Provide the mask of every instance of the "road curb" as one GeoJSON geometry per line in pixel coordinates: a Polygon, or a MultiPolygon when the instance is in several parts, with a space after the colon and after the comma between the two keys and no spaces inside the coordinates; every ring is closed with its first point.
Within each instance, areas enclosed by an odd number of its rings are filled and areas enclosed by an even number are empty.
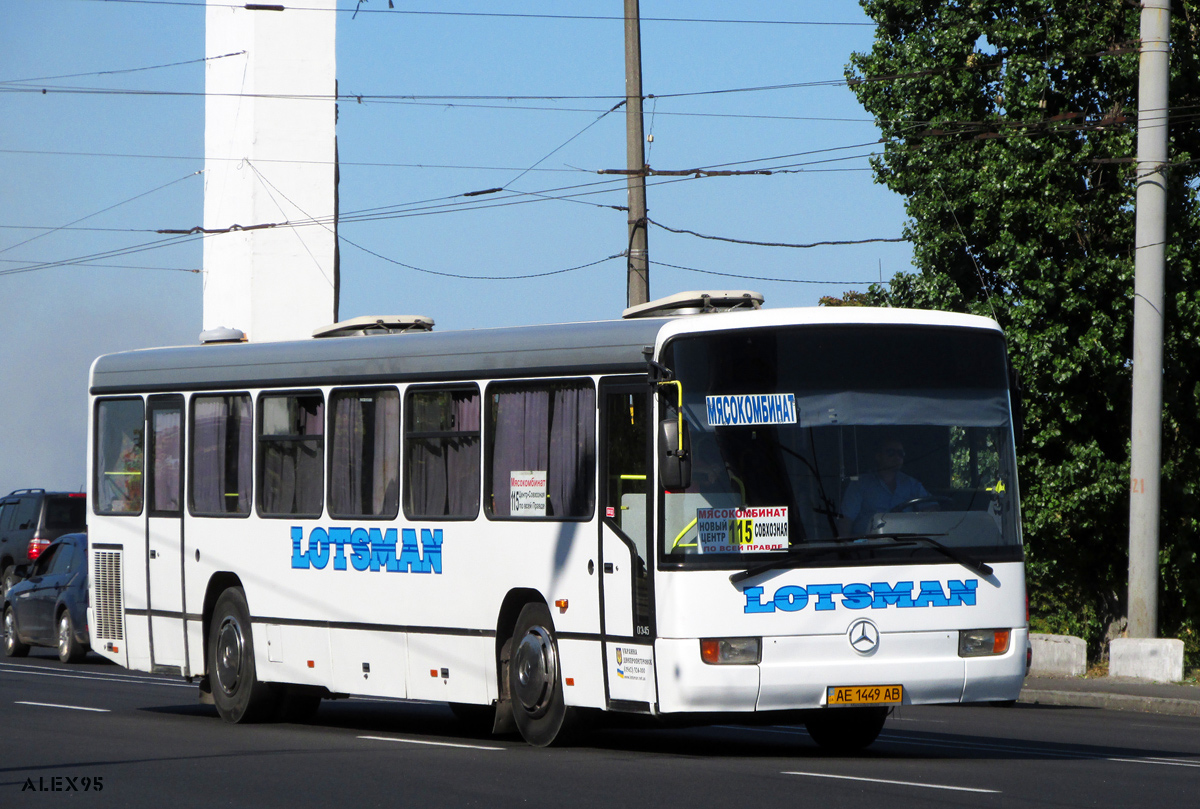
{"type": "Polygon", "coordinates": [[[1054,690],[1026,689],[1019,695],[1018,702],[1028,704],[1097,708],[1193,717],[1200,717],[1200,701],[1096,692],[1082,692],[1054,690]]]}

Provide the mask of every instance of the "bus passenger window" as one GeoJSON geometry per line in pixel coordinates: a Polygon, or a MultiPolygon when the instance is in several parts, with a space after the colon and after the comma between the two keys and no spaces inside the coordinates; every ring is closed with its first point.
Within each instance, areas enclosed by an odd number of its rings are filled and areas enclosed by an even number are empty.
{"type": "Polygon", "coordinates": [[[405,405],[405,513],[408,518],[476,518],[479,506],[480,444],[480,406],[478,389],[473,386],[467,388],[437,389],[421,388],[408,390],[405,405]]]}
{"type": "Polygon", "coordinates": [[[322,514],[323,500],[324,405],[321,393],[266,395],[260,397],[259,458],[259,511],[262,516],[299,516],[318,517],[322,514]]]}
{"type": "Polygon", "coordinates": [[[190,484],[190,506],[193,514],[213,516],[234,515],[248,515],[251,510],[253,426],[250,395],[245,394],[195,396],[192,400],[190,436],[192,441],[190,484]]]}
{"type": "Polygon", "coordinates": [[[399,502],[400,406],[398,392],[394,389],[355,389],[332,392],[330,399],[331,411],[329,506],[330,516],[339,518],[370,517],[395,518],[399,502]]]}
{"type": "Polygon", "coordinates": [[[586,519],[592,515],[595,496],[596,437],[595,432],[596,391],[590,379],[540,384],[493,384],[488,387],[488,426],[485,471],[487,476],[485,501],[488,515],[495,517],[586,519]]]}
{"type": "Polygon", "coordinates": [[[142,475],[145,419],[143,400],[137,399],[101,400],[96,406],[94,507],[97,514],[120,515],[136,515],[142,512],[143,490],[142,475]]]}

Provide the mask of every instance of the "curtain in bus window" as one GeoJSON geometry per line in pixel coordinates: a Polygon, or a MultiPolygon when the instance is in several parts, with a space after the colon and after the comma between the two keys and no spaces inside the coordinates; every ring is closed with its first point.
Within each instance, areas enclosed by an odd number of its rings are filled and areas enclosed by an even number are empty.
{"type": "Polygon", "coordinates": [[[253,433],[250,396],[198,396],[194,400],[192,435],[191,509],[197,514],[248,514],[250,510],[253,433]]]}
{"type": "Polygon", "coordinates": [[[333,398],[334,415],[331,453],[330,512],[335,515],[356,516],[395,516],[398,510],[399,460],[399,396],[395,390],[336,392],[333,398]]]}
{"type": "Polygon", "coordinates": [[[94,485],[95,497],[94,508],[98,514],[137,514],[141,513],[143,496],[142,475],[144,436],[144,412],[142,399],[102,400],[97,407],[95,480],[94,485]]]}
{"type": "Polygon", "coordinates": [[[181,478],[180,459],[180,439],[181,413],[177,410],[151,410],[153,446],[153,476],[151,488],[151,511],[174,512],[180,509],[179,499],[181,478]]]}
{"type": "Polygon", "coordinates": [[[448,391],[422,391],[414,393],[409,400],[406,469],[406,500],[409,517],[474,517],[478,511],[479,493],[479,397],[477,389],[448,391]]]}
{"type": "Polygon", "coordinates": [[[318,515],[322,512],[323,494],[323,401],[319,394],[263,398],[261,449],[261,509],[265,515],[318,515]]]}
{"type": "Polygon", "coordinates": [[[531,389],[499,390],[494,393],[495,423],[491,449],[491,490],[489,500],[491,512],[496,516],[559,517],[582,517],[590,515],[593,503],[593,467],[595,455],[595,392],[590,386],[573,384],[531,389]],[[545,476],[545,509],[518,506],[514,516],[512,493],[513,473],[540,473],[545,476]]]}
{"type": "Polygon", "coordinates": [[[593,471],[595,459],[595,391],[589,386],[585,388],[562,388],[554,391],[553,410],[554,418],[551,427],[548,478],[548,494],[551,502],[560,516],[582,517],[591,516],[594,498],[593,471]]]}

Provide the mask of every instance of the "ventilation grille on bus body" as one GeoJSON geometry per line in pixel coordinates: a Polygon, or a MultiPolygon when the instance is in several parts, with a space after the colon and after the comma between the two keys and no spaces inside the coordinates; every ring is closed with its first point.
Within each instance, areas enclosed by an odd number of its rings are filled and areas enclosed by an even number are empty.
{"type": "Polygon", "coordinates": [[[94,551],[93,586],[95,590],[95,624],[92,628],[94,639],[99,640],[117,641],[123,640],[122,564],[120,551],[94,551]]]}

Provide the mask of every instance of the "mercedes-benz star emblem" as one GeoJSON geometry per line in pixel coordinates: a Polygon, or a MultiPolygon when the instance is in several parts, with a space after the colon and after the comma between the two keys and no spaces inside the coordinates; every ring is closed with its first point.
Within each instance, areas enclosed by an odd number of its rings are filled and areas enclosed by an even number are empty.
{"type": "Polygon", "coordinates": [[[861,619],[854,622],[849,629],[848,636],[850,644],[855,651],[864,655],[874,652],[879,645],[880,635],[876,626],[870,621],[866,619],[861,619]]]}

